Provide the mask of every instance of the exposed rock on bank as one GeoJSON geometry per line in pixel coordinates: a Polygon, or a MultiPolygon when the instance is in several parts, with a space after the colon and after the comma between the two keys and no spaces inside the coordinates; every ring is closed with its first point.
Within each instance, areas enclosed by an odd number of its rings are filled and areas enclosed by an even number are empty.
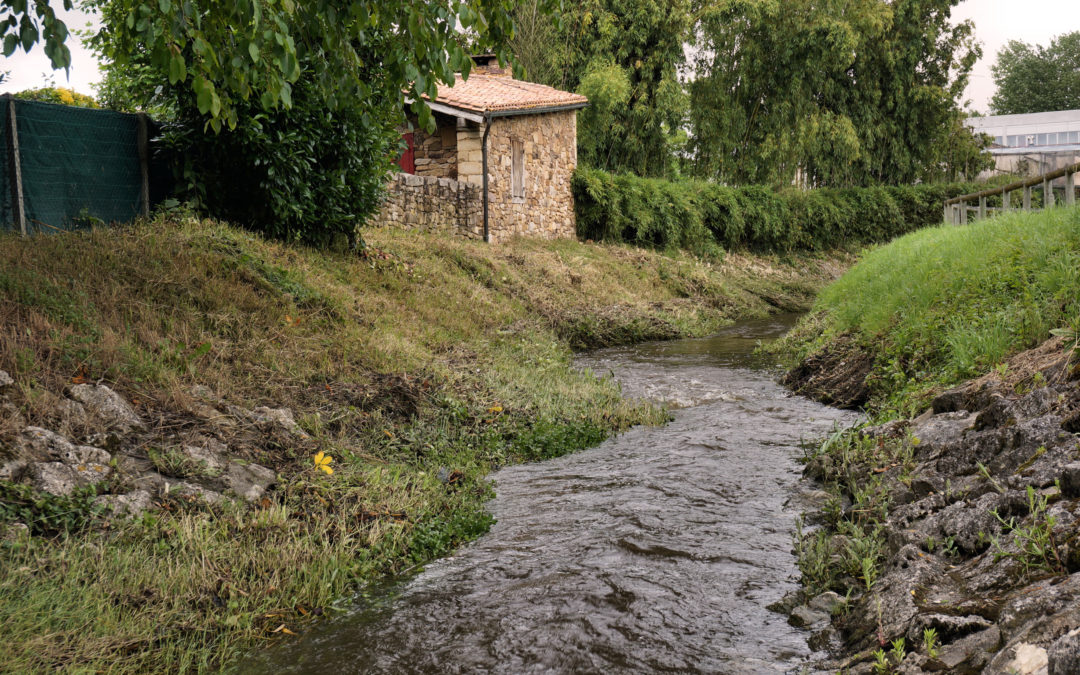
{"type": "MultiPolygon", "coordinates": [[[[204,423],[170,429],[168,424],[149,425],[130,402],[106,385],[80,383],[69,387],[51,415],[63,433],[37,426],[26,426],[0,444],[0,480],[29,484],[40,492],[68,498],[78,491],[93,491],[95,502],[114,514],[130,516],[162,506],[171,498],[215,504],[228,497],[256,501],[278,480],[275,470],[250,461],[250,451],[238,455],[221,438],[284,442],[301,450],[310,440],[287,409],[257,408],[251,412],[225,403],[204,387],[196,387],[192,393],[191,417],[204,423]],[[229,432],[215,435],[215,428],[229,432]]],[[[7,373],[0,370],[0,405],[15,416],[15,407],[7,399],[12,383],[7,373]]]]}
{"type": "Polygon", "coordinates": [[[785,607],[796,624],[816,626],[815,645],[831,645],[838,658],[827,666],[852,672],[945,673],[1080,673],[1080,365],[1071,360],[1060,339],[1010,359],[1007,366],[938,396],[924,415],[834,437],[808,462],[807,475],[824,483],[831,496],[813,520],[821,527],[804,533],[798,545],[807,598],[828,591],[811,602],[785,607]],[[833,591],[849,598],[830,608],[831,620],[822,620],[833,591]]]}

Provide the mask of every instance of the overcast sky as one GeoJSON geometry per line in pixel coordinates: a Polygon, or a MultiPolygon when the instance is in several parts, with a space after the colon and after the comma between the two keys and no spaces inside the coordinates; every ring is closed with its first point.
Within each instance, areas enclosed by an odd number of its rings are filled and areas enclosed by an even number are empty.
{"type": "MultiPolygon", "coordinates": [[[[973,19],[976,25],[976,36],[983,43],[984,57],[976,66],[966,96],[974,109],[985,113],[994,90],[990,68],[998,51],[1008,40],[1018,39],[1029,43],[1047,45],[1055,35],[1080,30],[1080,0],[965,0],[953,11],[956,20],[973,19]]],[[[0,71],[10,71],[10,80],[0,85],[0,92],[16,91],[45,85],[52,76],[57,86],[66,86],[83,93],[93,94],[92,84],[101,79],[94,57],[77,43],[74,37],[68,41],[73,54],[70,78],[62,71],[53,71],[39,44],[28,55],[17,49],[16,54],[5,59],[0,56],[0,71]]],[[[79,11],[61,12],[61,14],[70,29],[84,28],[90,17],[79,11]]]]}

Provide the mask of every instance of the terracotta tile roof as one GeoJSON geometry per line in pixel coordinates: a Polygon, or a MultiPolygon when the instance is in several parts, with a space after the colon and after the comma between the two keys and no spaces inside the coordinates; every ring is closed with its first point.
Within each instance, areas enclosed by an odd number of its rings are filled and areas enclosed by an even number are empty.
{"type": "Polygon", "coordinates": [[[517,80],[504,76],[489,75],[475,72],[466,80],[458,79],[453,87],[440,84],[435,102],[470,112],[481,113],[500,111],[512,111],[554,107],[576,107],[587,103],[588,99],[581,95],[567,92],[544,85],[517,80]]]}

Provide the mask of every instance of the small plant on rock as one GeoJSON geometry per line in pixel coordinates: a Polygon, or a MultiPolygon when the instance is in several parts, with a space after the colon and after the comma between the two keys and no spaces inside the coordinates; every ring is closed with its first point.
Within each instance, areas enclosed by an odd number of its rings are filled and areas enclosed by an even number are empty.
{"type": "Polygon", "coordinates": [[[923,631],[923,639],[924,647],[928,656],[933,659],[937,657],[938,653],[938,637],[936,629],[931,627],[926,627],[923,631]]]}
{"type": "Polygon", "coordinates": [[[1057,575],[1064,575],[1066,571],[1057,551],[1057,546],[1053,533],[1056,522],[1056,518],[1047,514],[1048,501],[1046,496],[1037,493],[1030,484],[1027,488],[1027,494],[1030,517],[1030,526],[1021,526],[1013,517],[1006,521],[995,508],[991,513],[1007,532],[1011,532],[1019,551],[1015,552],[1006,550],[997,537],[990,536],[990,543],[995,550],[994,561],[1007,557],[1014,558],[1022,564],[1025,576],[1030,576],[1033,572],[1042,571],[1057,575]]]}
{"type": "Polygon", "coordinates": [[[884,649],[879,649],[874,653],[875,661],[872,668],[877,675],[887,675],[893,671],[892,665],[889,660],[888,655],[884,649]]]}
{"type": "Polygon", "coordinates": [[[898,666],[903,662],[906,657],[905,640],[902,636],[892,641],[892,648],[890,652],[892,661],[898,666]]]}
{"type": "Polygon", "coordinates": [[[197,461],[183,452],[175,448],[160,449],[156,448],[149,448],[147,452],[149,459],[157,471],[163,475],[181,478],[191,477],[200,478],[209,478],[220,474],[220,471],[212,468],[204,461],[197,461]]]}

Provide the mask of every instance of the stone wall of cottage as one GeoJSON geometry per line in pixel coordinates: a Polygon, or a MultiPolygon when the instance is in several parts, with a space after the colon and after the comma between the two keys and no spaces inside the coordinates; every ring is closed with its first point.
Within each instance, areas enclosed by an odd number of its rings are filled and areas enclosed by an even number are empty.
{"type": "MultiPolygon", "coordinates": [[[[491,242],[505,241],[515,235],[549,239],[575,237],[576,231],[571,180],[577,162],[576,145],[576,111],[494,118],[488,140],[489,182],[489,232],[491,242]],[[524,197],[514,197],[512,193],[513,168],[512,153],[515,140],[523,147],[524,197]]],[[[435,139],[449,128],[440,122],[440,131],[433,137],[417,131],[414,140],[417,175],[395,174],[389,185],[387,202],[375,220],[379,223],[419,229],[450,231],[471,238],[483,238],[482,184],[483,178],[482,125],[474,123],[453,126],[456,162],[434,161],[435,149],[444,154],[450,143],[435,139]]]]}
{"type": "Polygon", "coordinates": [[[412,229],[446,232],[475,239],[482,239],[483,229],[481,191],[476,185],[448,178],[394,173],[388,182],[386,200],[374,220],[376,224],[397,226],[412,229]]]}
{"type": "Polygon", "coordinates": [[[440,114],[435,115],[437,129],[433,135],[418,129],[413,132],[413,140],[416,175],[441,177],[456,179],[458,175],[457,167],[458,159],[457,139],[458,133],[456,118],[440,114]]]}
{"type": "MultiPolygon", "coordinates": [[[[576,111],[494,118],[488,141],[489,175],[489,228],[491,241],[496,242],[518,235],[551,239],[576,236],[571,177],[577,163],[576,144],[576,111]],[[515,140],[522,142],[524,153],[524,197],[512,197],[512,145],[515,140]]],[[[482,185],[482,155],[481,150],[482,126],[458,129],[458,180],[482,185]]]]}

